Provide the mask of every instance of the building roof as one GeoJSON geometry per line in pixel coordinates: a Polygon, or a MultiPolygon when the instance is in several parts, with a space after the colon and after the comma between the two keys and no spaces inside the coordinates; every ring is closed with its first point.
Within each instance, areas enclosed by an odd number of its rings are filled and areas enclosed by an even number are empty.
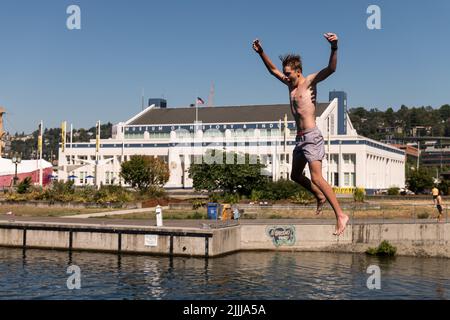
{"type": "MultiPolygon", "coordinates": [[[[207,107],[198,107],[198,120],[204,123],[224,123],[247,122],[265,122],[283,120],[286,113],[288,121],[294,121],[289,104],[276,104],[274,105],[259,105],[237,106],[207,107]]],[[[175,124],[194,123],[196,115],[195,107],[187,108],[152,108],[127,123],[130,125],[175,124]]],[[[315,114],[318,118],[329,105],[329,103],[317,103],[315,114]]]]}
{"type": "Polygon", "coordinates": [[[407,155],[413,156],[414,157],[418,157],[419,155],[419,150],[416,148],[409,145],[395,144],[388,144],[390,145],[405,151],[407,155]]]}

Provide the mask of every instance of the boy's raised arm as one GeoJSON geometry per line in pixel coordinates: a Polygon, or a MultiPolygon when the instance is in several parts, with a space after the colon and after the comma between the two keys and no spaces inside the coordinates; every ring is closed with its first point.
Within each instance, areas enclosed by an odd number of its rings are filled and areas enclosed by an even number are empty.
{"type": "Polygon", "coordinates": [[[258,39],[253,40],[253,48],[260,56],[265,65],[269,72],[285,84],[287,85],[288,83],[288,78],[280,71],[277,68],[271,61],[267,55],[264,52],[260,43],[258,39]]]}
{"type": "Polygon", "coordinates": [[[327,33],[323,35],[327,39],[331,46],[331,51],[329,61],[329,63],[327,67],[316,73],[310,75],[312,82],[313,80],[316,84],[317,83],[324,80],[329,76],[336,71],[337,61],[337,46],[338,38],[336,34],[332,33],[327,33]]]}

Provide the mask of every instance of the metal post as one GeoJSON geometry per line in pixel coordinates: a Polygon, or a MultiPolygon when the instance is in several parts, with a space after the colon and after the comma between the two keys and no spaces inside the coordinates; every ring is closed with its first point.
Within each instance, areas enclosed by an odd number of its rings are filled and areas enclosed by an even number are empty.
{"type": "Polygon", "coordinates": [[[18,164],[19,163],[15,162],[15,171],[14,182],[14,186],[16,186],[18,178],[17,175],[17,168],[18,164]]]}

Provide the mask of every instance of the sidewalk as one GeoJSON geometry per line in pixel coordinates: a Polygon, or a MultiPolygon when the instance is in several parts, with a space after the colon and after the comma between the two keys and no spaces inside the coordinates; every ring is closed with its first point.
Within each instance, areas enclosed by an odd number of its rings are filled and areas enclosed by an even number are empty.
{"type": "MultiPolygon", "coordinates": [[[[103,217],[115,215],[123,215],[133,213],[139,213],[146,212],[155,213],[156,207],[151,207],[147,208],[137,209],[132,209],[115,211],[101,212],[97,213],[85,214],[72,215],[62,216],[61,218],[65,219],[68,218],[78,218],[76,219],[84,218],[88,218],[103,217]]],[[[160,207],[164,210],[169,209],[169,207],[168,206],[167,206],[160,207]]]]}

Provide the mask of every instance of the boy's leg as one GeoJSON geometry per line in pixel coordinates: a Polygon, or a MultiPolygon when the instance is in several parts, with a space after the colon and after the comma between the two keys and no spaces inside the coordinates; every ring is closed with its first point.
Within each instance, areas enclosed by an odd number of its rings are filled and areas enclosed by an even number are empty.
{"type": "Polygon", "coordinates": [[[323,193],[335,212],[337,223],[335,235],[339,235],[343,233],[349,218],[346,214],[344,214],[331,187],[326,180],[322,177],[322,162],[318,160],[309,162],[309,166],[311,174],[312,181],[321,191],[323,193]]]}
{"type": "Polygon", "coordinates": [[[293,152],[293,161],[291,173],[291,180],[295,181],[304,187],[314,195],[317,200],[317,207],[316,214],[320,214],[322,212],[322,208],[326,201],[327,200],[325,196],[318,187],[313,183],[307,177],[303,175],[303,171],[306,165],[307,161],[305,157],[299,152],[293,152]]]}

